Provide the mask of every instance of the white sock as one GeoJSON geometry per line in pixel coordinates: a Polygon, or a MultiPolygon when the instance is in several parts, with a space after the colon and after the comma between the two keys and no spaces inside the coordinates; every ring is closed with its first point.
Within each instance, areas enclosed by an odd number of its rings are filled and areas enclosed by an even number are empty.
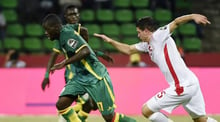
{"type": "Polygon", "coordinates": [[[68,122],[62,117],[64,116],[60,115],[59,116],[58,122],[68,122]]]}
{"type": "Polygon", "coordinates": [[[218,122],[218,121],[210,117],[208,117],[207,122],[218,122]]]}
{"type": "Polygon", "coordinates": [[[172,120],[168,119],[165,115],[159,112],[157,112],[153,114],[149,117],[149,121],[150,120],[153,122],[170,122],[171,121],[172,122],[172,120]]]}

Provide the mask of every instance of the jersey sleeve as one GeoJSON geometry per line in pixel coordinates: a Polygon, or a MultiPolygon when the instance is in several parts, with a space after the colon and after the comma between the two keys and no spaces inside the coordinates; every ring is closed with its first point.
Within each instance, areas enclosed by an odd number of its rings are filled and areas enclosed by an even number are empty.
{"type": "Polygon", "coordinates": [[[139,51],[144,52],[148,52],[148,47],[147,49],[148,45],[147,42],[142,42],[135,44],[136,49],[139,51]]]}
{"type": "Polygon", "coordinates": [[[66,42],[66,46],[67,52],[71,52],[76,53],[84,47],[88,45],[86,44],[84,39],[80,36],[78,32],[74,31],[70,31],[72,32],[68,32],[67,36],[68,35],[66,39],[67,40],[66,42]]]}
{"type": "Polygon", "coordinates": [[[166,25],[157,29],[153,34],[153,39],[157,41],[161,41],[161,42],[166,40],[166,39],[170,37],[171,34],[170,33],[169,25],[170,24],[166,25]]]}
{"type": "Polygon", "coordinates": [[[55,42],[52,50],[55,52],[60,53],[61,53],[61,48],[59,43],[58,40],[55,40],[55,42]]]}

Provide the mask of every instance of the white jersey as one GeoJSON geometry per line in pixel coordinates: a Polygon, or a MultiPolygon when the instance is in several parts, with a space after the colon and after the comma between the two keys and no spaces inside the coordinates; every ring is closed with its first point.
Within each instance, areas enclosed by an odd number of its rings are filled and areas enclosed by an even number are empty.
{"type": "Polygon", "coordinates": [[[176,47],[176,45],[174,41],[171,36],[169,29],[169,24],[165,26],[160,28],[154,32],[152,37],[148,44],[148,42],[142,42],[135,44],[135,47],[140,51],[144,52],[148,52],[150,56],[152,61],[156,63],[164,75],[167,81],[170,86],[171,87],[175,88],[178,95],[180,95],[183,91],[184,86],[194,85],[192,84],[198,83],[198,80],[194,73],[189,70],[180,55],[176,47]]]}

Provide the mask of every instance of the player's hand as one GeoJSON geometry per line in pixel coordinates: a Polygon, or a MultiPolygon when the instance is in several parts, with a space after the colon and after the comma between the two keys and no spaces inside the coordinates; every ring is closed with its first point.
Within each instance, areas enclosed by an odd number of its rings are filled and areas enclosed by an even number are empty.
{"type": "Polygon", "coordinates": [[[100,34],[94,33],[94,36],[97,37],[98,37],[104,40],[104,41],[109,43],[111,40],[110,38],[103,34],[100,34]]]}
{"type": "Polygon", "coordinates": [[[65,68],[65,61],[67,60],[65,60],[61,62],[56,64],[50,69],[52,73],[53,72],[55,71],[53,70],[58,70],[63,68],[64,66],[65,68]]]}
{"type": "Polygon", "coordinates": [[[43,83],[42,81],[41,87],[43,91],[45,90],[46,86],[49,88],[50,82],[49,78],[44,78],[43,83]]]}
{"type": "Polygon", "coordinates": [[[193,14],[193,18],[194,20],[197,24],[201,24],[206,25],[207,24],[211,24],[210,20],[209,22],[206,16],[198,14],[193,14]]]}
{"type": "Polygon", "coordinates": [[[101,57],[108,62],[113,63],[114,62],[113,59],[109,56],[105,54],[101,57]]]}

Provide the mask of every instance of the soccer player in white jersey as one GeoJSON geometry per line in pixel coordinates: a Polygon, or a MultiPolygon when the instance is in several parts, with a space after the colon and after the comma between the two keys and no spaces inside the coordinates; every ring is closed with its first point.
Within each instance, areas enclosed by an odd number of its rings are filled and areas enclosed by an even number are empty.
{"type": "Polygon", "coordinates": [[[194,121],[195,122],[218,122],[212,118],[206,116],[204,99],[200,87],[199,82],[196,76],[186,65],[180,55],[177,49],[174,41],[171,35],[172,33],[179,25],[187,22],[193,20],[198,24],[211,24],[205,16],[198,14],[189,14],[177,18],[173,21],[166,25],[162,27],[158,27],[155,21],[150,17],[144,17],[139,19],[136,24],[136,28],[138,35],[142,42],[136,44],[130,45],[125,44],[114,40],[102,34],[94,34],[94,36],[102,38],[106,42],[110,43],[112,45],[121,52],[129,55],[134,53],[141,52],[147,52],[150,56],[152,61],[156,63],[164,75],[167,81],[170,86],[165,90],[160,92],[154,96],[143,105],[142,110],[142,114],[147,118],[153,122],[166,122],[170,121],[165,115],[160,112],[161,109],[171,113],[173,109],[180,105],[183,105],[184,109],[188,112],[194,121]]]}

